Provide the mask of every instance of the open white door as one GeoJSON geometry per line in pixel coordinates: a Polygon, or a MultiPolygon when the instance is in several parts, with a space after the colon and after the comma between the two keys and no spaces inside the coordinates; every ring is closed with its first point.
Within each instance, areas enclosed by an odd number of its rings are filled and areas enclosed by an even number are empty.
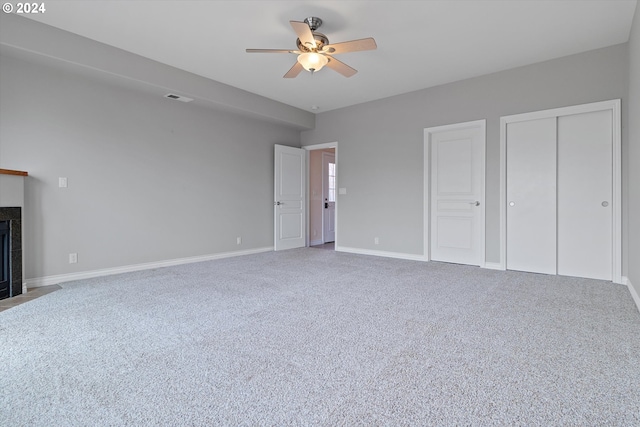
{"type": "Polygon", "coordinates": [[[275,251],[301,247],[305,247],[305,229],[306,211],[305,207],[306,159],[306,150],[287,146],[275,145],[275,159],[274,212],[274,228],[275,232],[274,241],[274,247],[275,251]]]}

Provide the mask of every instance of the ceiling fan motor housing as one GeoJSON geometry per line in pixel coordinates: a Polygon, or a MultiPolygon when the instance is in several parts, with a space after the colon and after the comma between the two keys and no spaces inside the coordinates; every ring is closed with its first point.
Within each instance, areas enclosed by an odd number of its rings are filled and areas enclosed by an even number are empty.
{"type": "Polygon", "coordinates": [[[329,40],[324,34],[317,32],[312,32],[313,37],[316,42],[316,49],[314,49],[310,46],[308,46],[302,43],[299,38],[295,40],[300,51],[304,52],[308,52],[321,51],[324,46],[329,44],[329,40]]]}
{"type": "Polygon", "coordinates": [[[307,23],[307,24],[310,28],[312,32],[319,28],[322,24],[323,22],[320,18],[316,17],[306,17],[303,22],[307,23]]]}
{"type": "Polygon", "coordinates": [[[321,51],[324,46],[329,44],[328,38],[323,34],[315,31],[321,26],[323,22],[320,18],[311,16],[304,19],[303,23],[306,23],[309,27],[316,43],[316,48],[314,49],[310,46],[304,44],[298,38],[296,41],[298,48],[303,52],[314,52],[321,51]]]}

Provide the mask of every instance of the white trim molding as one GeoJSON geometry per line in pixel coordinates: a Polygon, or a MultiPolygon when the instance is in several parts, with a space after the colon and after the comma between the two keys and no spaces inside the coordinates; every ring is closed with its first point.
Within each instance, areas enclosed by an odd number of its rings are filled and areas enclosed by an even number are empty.
{"type": "Polygon", "coordinates": [[[622,283],[626,285],[629,289],[629,291],[635,303],[638,310],[639,312],[640,310],[640,296],[636,291],[636,290],[629,279],[628,278],[623,276],[622,279],[622,283]]]}
{"type": "Polygon", "coordinates": [[[484,268],[486,269],[495,270],[504,270],[499,262],[498,263],[492,262],[485,262],[484,268]]]}
{"type": "Polygon", "coordinates": [[[506,270],[506,247],[507,243],[506,228],[506,152],[507,124],[523,121],[608,110],[612,111],[612,125],[613,129],[612,136],[612,171],[613,175],[612,210],[612,282],[622,284],[622,186],[621,181],[622,177],[621,148],[621,103],[620,99],[611,100],[591,103],[506,116],[500,117],[500,229],[500,266],[502,270],[506,270]]]}
{"type": "Polygon", "coordinates": [[[413,254],[393,252],[373,250],[340,246],[336,246],[335,249],[336,252],[343,252],[356,254],[382,257],[398,259],[410,260],[415,261],[425,261],[423,255],[419,254],[413,254]]]}
{"type": "Polygon", "coordinates": [[[480,174],[482,178],[482,182],[480,183],[481,191],[480,201],[481,205],[481,210],[479,223],[481,227],[480,245],[482,253],[479,266],[484,268],[486,263],[486,173],[486,119],[425,128],[424,133],[423,156],[424,154],[423,174],[423,260],[427,261],[431,260],[430,246],[431,232],[430,234],[431,205],[430,201],[431,193],[430,189],[431,161],[431,143],[432,135],[436,133],[453,130],[462,130],[472,128],[479,128],[482,133],[482,162],[480,174]]]}
{"type": "Polygon", "coordinates": [[[145,263],[111,268],[89,271],[48,276],[31,279],[27,279],[25,283],[27,289],[52,285],[73,281],[124,273],[186,264],[213,260],[259,253],[273,251],[274,247],[267,247],[238,251],[183,258],[154,262],[145,263]]]}
{"type": "Polygon", "coordinates": [[[300,147],[302,148],[309,151],[325,149],[333,148],[337,148],[338,144],[337,140],[336,142],[331,142],[304,146],[300,147]]]}

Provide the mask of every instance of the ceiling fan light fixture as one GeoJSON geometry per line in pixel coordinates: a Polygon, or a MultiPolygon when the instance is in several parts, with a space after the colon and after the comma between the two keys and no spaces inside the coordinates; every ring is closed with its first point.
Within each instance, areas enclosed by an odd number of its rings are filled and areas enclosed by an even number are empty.
{"type": "Polygon", "coordinates": [[[308,17],[303,22],[290,20],[290,24],[297,36],[296,43],[298,50],[280,49],[246,49],[246,53],[285,53],[298,55],[297,61],[282,78],[295,78],[304,70],[314,73],[326,66],[345,77],[350,77],[356,74],[357,70],[338,60],[332,55],[337,54],[370,50],[374,50],[378,47],[372,37],[331,44],[325,35],[315,31],[322,25],[322,19],[315,17],[308,17]]]}
{"type": "Polygon", "coordinates": [[[322,69],[328,62],[328,58],[324,55],[320,54],[316,52],[307,52],[299,55],[297,60],[303,67],[306,70],[313,73],[318,71],[322,69]]]}

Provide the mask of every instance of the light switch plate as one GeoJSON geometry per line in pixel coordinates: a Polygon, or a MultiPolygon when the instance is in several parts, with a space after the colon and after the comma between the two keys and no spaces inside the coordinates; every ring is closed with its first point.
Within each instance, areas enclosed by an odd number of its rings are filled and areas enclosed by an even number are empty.
{"type": "Polygon", "coordinates": [[[59,188],[67,188],[67,178],[65,177],[59,177],[59,188]]]}

